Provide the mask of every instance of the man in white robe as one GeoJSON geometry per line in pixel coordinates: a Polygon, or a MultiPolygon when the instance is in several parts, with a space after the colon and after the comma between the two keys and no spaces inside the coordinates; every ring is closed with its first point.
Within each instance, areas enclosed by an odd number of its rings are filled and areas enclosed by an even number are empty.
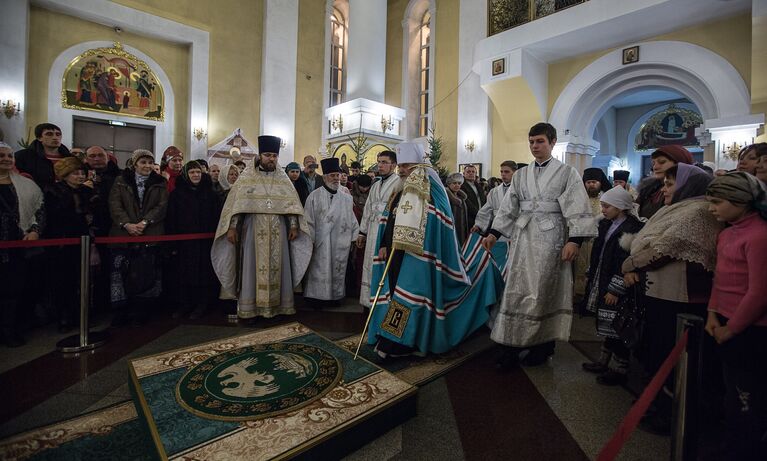
{"type": "Polygon", "coordinates": [[[372,303],[370,296],[370,284],[373,261],[375,255],[380,220],[392,193],[398,191],[401,181],[398,175],[394,174],[397,164],[396,152],[390,151],[381,151],[377,157],[378,175],[382,178],[371,186],[360,224],[357,242],[358,248],[365,248],[364,260],[362,274],[362,281],[360,291],[360,304],[366,307],[370,307],[372,303]]]}
{"type": "Polygon", "coordinates": [[[243,319],[249,319],[295,313],[293,291],[303,278],[311,256],[312,244],[308,226],[303,215],[303,208],[295,188],[283,169],[276,166],[281,140],[273,136],[260,136],[258,140],[260,155],[260,165],[252,164],[245,169],[230,190],[220,218],[211,252],[213,266],[222,286],[220,298],[225,299],[237,299],[237,315],[243,319]]]}
{"type": "Polygon", "coordinates": [[[341,169],[337,158],[321,159],[324,185],[310,193],[305,204],[305,215],[314,244],[312,258],[304,280],[304,297],[308,303],[318,307],[325,305],[324,301],[338,301],[346,296],[346,270],[350,248],[358,237],[359,226],[353,211],[353,200],[351,195],[340,190],[340,177],[341,169]]]}
{"type": "Polygon", "coordinates": [[[517,364],[522,351],[528,350],[528,354],[522,359],[524,365],[533,366],[543,364],[554,352],[554,340],[568,340],[572,319],[572,261],[576,258],[582,241],[597,235],[597,230],[581,178],[574,168],[552,158],[551,153],[556,141],[556,129],[548,123],[538,123],[529,132],[530,149],[536,161],[513,176],[510,188],[503,200],[494,220],[490,233],[482,243],[490,251],[500,235],[508,237],[510,244],[506,284],[499,311],[491,332],[491,339],[507,347],[497,362],[498,368],[507,369],[517,364]]]}
{"type": "MultiPolygon", "coordinates": [[[[487,200],[476,215],[475,224],[470,231],[485,235],[490,229],[496,214],[499,209],[504,196],[509,189],[513,175],[518,170],[516,162],[510,160],[506,160],[500,164],[501,179],[502,183],[490,190],[487,196],[487,200]]],[[[506,267],[506,262],[508,254],[508,239],[501,235],[493,248],[492,255],[505,279],[506,267]]]]}

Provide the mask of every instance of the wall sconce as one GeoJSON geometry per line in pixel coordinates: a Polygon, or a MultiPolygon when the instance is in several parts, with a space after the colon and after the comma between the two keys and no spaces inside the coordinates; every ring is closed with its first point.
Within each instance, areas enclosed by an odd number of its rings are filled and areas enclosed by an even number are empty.
{"type": "Polygon", "coordinates": [[[343,120],[342,115],[339,114],[337,118],[334,116],[331,120],[331,125],[332,129],[341,132],[343,131],[343,120]]]}
{"type": "Polygon", "coordinates": [[[476,145],[473,139],[472,140],[468,140],[465,145],[465,149],[471,153],[473,153],[476,148],[476,145]]]}
{"type": "Polygon", "coordinates": [[[284,149],[287,145],[286,139],[280,138],[280,145],[281,149],[284,149]]]}
{"type": "Polygon", "coordinates": [[[202,139],[207,138],[207,132],[202,128],[194,128],[193,131],[193,135],[197,141],[201,141],[202,139]]]}
{"type": "Polygon", "coordinates": [[[741,144],[734,142],[729,146],[723,143],[722,149],[721,151],[722,155],[728,158],[733,161],[738,161],[739,152],[749,143],[745,142],[741,144]]]}
{"type": "Polygon", "coordinates": [[[13,100],[8,99],[7,101],[3,102],[1,107],[4,115],[9,119],[13,117],[17,116],[21,113],[20,104],[19,102],[14,103],[13,100]]]}
{"type": "Polygon", "coordinates": [[[388,131],[391,131],[394,127],[394,123],[392,122],[391,115],[389,115],[387,119],[383,114],[381,117],[381,125],[382,131],[384,134],[388,131]]]}

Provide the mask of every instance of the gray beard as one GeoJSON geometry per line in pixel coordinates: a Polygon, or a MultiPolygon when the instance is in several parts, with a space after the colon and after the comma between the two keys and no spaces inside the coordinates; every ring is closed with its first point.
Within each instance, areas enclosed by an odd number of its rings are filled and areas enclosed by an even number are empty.
{"type": "Polygon", "coordinates": [[[330,189],[336,191],[339,189],[339,184],[331,183],[326,183],[326,186],[330,189]]]}

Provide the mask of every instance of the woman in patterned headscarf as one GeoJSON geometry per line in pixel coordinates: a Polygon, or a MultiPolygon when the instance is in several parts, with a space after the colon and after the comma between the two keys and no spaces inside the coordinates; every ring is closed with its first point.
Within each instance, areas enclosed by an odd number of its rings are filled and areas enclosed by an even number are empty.
{"type": "Polygon", "coordinates": [[[727,451],[734,460],[767,460],[767,442],[762,435],[767,434],[767,286],[764,275],[767,262],[767,204],[763,185],[747,172],[733,172],[717,178],[708,186],[707,195],[709,209],[718,221],[730,224],[718,237],[717,258],[713,287],[708,307],[707,333],[716,340],[723,366],[726,386],[725,411],[727,426],[727,451]]]}
{"type": "MultiPolygon", "coordinates": [[[[686,313],[704,316],[709,298],[716,255],[716,238],[722,227],[709,212],[705,196],[706,188],[713,178],[699,168],[685,163],[679,163],[665,171],[662,191],[665,206],[655,213],[630,243],[630,256],[623,263],[622,268],[626,285],[630,286],[642,281],[646,282],[643,303],[645,311],[642,352],[644,365],[651,375],[655,374],[675,344],[677,314],[686,313]]],[[[670,433],[671,400],[668,396],[673,392],[673,382],[669,380],[667,384],[670,393],[660,392],[655,402],[656,412],[650,417],[643,420],[643,427],[654,433],[670,433]]]]}
{"type": "MultiPolygon", "coordinates": [[[[170,194],[166,229],[169,234],[204,233],[215,232],[218,222],[222,204],[220,197],[212,188],[212,181],[209,175],[203,173],[201,166],[197,161],[190,161],[185,164],[177,181],[175,190],[170,194]]],[[[179,303],[173,316],[181,317],[191,310],[190,318],[195,319],[203,315],[209,305],[215,301],[216,278],[210,260],[212,239],[203,239],[177,242],[172,246],[174,255],[169,272],[173,274],[173,298],[179,303]]]]}

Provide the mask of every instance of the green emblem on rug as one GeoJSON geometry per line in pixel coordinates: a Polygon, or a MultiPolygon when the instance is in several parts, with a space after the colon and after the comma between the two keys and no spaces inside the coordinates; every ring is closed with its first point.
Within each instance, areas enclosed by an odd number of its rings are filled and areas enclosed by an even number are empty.
{"type": "Polygon", "coordinates": [[[196,415],[211,419],[233,421],[252,420],[295,410],[318,399],[335,387],[342,375],[342,367],[335,357],[323,349],[309,345],[293,343],[269,343],[250,346],[226,352],[210,358],[191,368],[182,378],[176,387],[176,399],[183,407],[196,415]]]}

